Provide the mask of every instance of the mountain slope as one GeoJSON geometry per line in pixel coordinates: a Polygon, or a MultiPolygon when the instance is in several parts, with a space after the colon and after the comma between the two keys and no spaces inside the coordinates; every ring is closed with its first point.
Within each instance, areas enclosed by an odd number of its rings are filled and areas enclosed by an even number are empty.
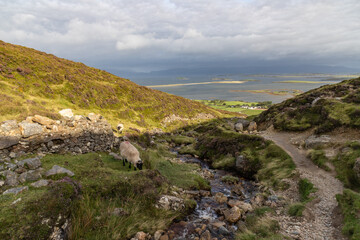
{"type": "Polygon", "coordinates": [[[193,118],[200,113],[208,113],[218,117],[221,113],[194,101],[137,85],[129,80],[121,78],[101,70],[89,67],[81,63],[74,62],[28,48],[10,44],[0,41],[0,121],[8,119],[17,119],[21,120],[30,115],[37,114],[57,118],[57,111],[66,108],[72,108],[76,114],[86,114],[92,111],[103,115],[114,125],[120,122],[142,129],[153,127],[159,127],[163,119],[172,114],[185,118],[193,118]]]}
{"type": "Polygon", "coordinates": [[[339,127],[352,128],[360,129],[360,78],[346,80],[337,84],[327,85],[307,92],[278,104],[274,105],[262,113],[255,119],[260,126],[267,127],[273,124],[275,129],[291,131],[301,131],[312,128],[316,128],[316,133],[327,132],[339,127]]]}

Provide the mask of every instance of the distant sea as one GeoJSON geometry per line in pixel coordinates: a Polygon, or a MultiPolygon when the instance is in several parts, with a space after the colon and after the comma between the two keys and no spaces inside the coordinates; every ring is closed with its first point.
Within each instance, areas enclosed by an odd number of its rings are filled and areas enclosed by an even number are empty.
{"type": "Polygon", "coordinates": [[[212,100],[210,99],[232,100],[230,101],[238,100],[250,102],[270,101],[277,103],[293,96],[291,94],[279,95],[275,95],[280,93],[293,92],[293,90],[299,90],[304,92],[328,84],[338,83],[343,80],[357,77],[353,75],[315,74],[263,74],[251,75],[239,74],[237,75],[233,74],[231,75],[218,75],[168,76],[134,76],[130,78],[135,83],[165,92],[191,99],[212,100]],[[253,90],[266,90],[265,93],[261,91],[254,92],[253,90]]]}

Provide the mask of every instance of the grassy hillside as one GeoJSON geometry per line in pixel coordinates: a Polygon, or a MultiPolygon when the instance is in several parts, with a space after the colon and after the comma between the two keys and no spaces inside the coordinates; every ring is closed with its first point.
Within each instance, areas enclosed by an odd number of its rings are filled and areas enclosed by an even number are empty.
{"type": "Polygon", "coordinates": [[[138,85],[126,79],[121,78],[104,71],[89,67],[81,63],[74,62],[28,48],[10,44],[0,41],[0,121],[8,119],[16,119],[21,120],[30,115],[37,114],[57,118],[58,111],[65,108],[72,108],[76,114],[86,114],[90,112],[100,113],[114,125],[120,122],[126,123],[130,126],[142,129],[153,127],[159,127],[164,117],[174,114],[191,119],[199,113],[210,113],[218,117],[221,113],[200,103],[138,85]]]}
{"type": "Polygon", "coordinates": [[[272,106],[266,111],[262,113],[255,119],[260,125],[265,126],[273,124],[276,129],[292,131],[301,131],[312,128],[316,128],[317,133],[327,132],[339,127],[360,128],[360,78],[346,80],[337,84],[327,85],[307,92],[278,104],[272,106]]]}

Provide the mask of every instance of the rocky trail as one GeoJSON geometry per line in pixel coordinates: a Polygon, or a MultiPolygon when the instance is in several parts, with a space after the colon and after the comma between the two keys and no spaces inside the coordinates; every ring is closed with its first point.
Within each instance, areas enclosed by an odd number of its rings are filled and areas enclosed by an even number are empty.
{"type": "Polygon", "coordinates": [[[342,218],[337,208],[336,194],[341,194],[343,191],[343,185],[339,180],[334,177],[336,175],[332,172],[328,172],[316,166],[311,160],[306,157],[306,150],[299,149],[299,148],[291,143],[292,138],[297,137],[297,133],[278,132],[272,129],[270,129],[260,134],[265,138],[273,141],[279,146],[283,148],[293,159],[301,178],[306,178],[312,182],[317,190],[315,193],[315,199],[308,203],[304,212],[304,217],[300,218],[280,215],[278,220],[281,226],[281,230],[283,233],[296,239],[303,239],[326,240],[334,239],[338,240],[345,239],[341,233],[341,224],[342,218]]]}

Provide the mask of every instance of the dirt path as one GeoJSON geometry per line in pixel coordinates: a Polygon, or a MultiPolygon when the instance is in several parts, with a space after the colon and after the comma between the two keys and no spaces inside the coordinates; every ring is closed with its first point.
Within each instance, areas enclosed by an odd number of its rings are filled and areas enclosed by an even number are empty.
{"type": "Polygon", "coordinates": [[[339,240],[344,239],[341,233],[341,227],[337,226],[341,220],[341,216],[336,208],[338,204],[336,200],[335,195],[343,192],[343,185],[339,180],[334,177],[334,173],[327,172],[319,168],[306,158],[306,152],[297,148],[296,146],[291,144],[290,139],[296,136],[298,134],[279,132],[270,129],[260,134],[265,138],[273,141],[287,152],[293,159],[302,178],[306,178],[310,180],[318,190],[315,194],[318,198],[307,204],[307,216],[300,219],[295,217],[283,216],[279,217],[280,224],[283,231],[293,237],[300,239],[328,240],[333,239],[339,240]]]}

